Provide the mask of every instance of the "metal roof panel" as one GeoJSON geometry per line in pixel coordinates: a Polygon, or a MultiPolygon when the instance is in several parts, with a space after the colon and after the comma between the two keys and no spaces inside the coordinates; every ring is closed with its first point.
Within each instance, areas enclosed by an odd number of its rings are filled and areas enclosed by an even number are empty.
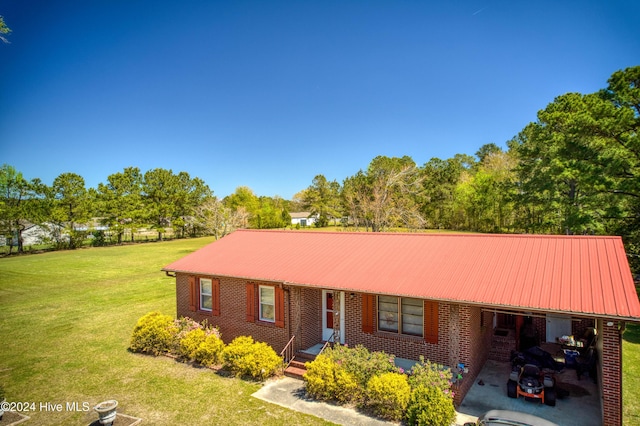
{"type": "Polygon", "coordinates": [[[239,230],[166,266],[163,270],[211,275],[239,277],[252,280],[281,282],[331,289],[455,301],[494,306],[618,317],[640,320],[640,306],[622,242],[619,237],[524,235],[328,232],[239,230]]]}

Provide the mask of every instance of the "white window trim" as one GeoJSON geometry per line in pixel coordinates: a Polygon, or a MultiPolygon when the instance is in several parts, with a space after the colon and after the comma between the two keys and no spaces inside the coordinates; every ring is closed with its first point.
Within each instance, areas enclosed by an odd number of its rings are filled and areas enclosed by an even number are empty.
{"type": "Polygon", "coordinates": [[[260,321],[275,323],[275,308],[276,310],[275,301],[275,287],[271,286],[266,286],[260,285],[258,290],[259,318],[260,321]],[[263,303],[262,298],[262,289],[267,289],[271,291],[273,295],[272,298],[273,304],[263,303]],[[273,318],[265,318],[263,315],[263,304],[268,305],[266,304],[273,306],[273,318]]]}
{"type": "Polygon", "coordinates": [[[203,307],[203,296],[209,296],[211,299],[212,306],[213,304],[213,294],[212,280],[210,279],[204,278],[200,278],[199,281],[199,309],[203,311],[206,311],[211,312],[213,308],[207,308],[203,307]],[[204,293],[202,284],[204,280],[204,282],[209,282],[211,290],[210,293],[204,293]]]}

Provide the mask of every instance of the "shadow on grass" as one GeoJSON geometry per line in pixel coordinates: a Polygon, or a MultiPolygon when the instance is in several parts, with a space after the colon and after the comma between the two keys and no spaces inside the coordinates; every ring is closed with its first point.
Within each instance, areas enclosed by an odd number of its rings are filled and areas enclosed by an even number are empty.
{"type": "Polygon", "coordinates": [[[634,344],[640,344],[640,324],[634,323],[627,323],[623,336],[623,339],[627,342],[634,344]]]}

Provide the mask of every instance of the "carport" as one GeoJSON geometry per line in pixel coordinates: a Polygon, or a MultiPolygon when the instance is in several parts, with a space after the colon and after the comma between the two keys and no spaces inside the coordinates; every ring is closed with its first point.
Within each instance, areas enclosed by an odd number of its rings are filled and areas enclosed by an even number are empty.
{"type": "Polygon", "coordinates": [[[548,406],[536,401],[528,401],[523,398],[513,399],[507,396],[507,382],[512,365],[508,362],[488,360],[475,380],[473,385],[456,411],[468,416],[476,417],[492,409],[503,409],[529,413],[565,426],[597,426],[602,425],[602,408],[599,386],[589,377],[582,376],[578,381],[575,369],[567,368],[556,374],[556,385],[561,394],[554,407],[548,406]]]}

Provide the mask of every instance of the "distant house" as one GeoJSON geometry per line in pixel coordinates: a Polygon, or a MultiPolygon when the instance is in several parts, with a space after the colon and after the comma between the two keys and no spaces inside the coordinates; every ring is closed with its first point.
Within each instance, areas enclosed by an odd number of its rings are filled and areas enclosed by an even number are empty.
{"type": "MultiPolygon", "coordinates": [[[[56,235],[60,235],[63,230],[60,226],[51,223],[35,224],[28,222],[24,222],[24,228],[21,235],[22,235],[23,246],[25,247],[48,243],[55,238],[56,235]]],[[[17,246],[18,244],[17,234],[11,237],[7,235],[0,238],[0,245],[10,245],[17,246]]]]}
{"type": "Polygon", "coordinates": [[[292,225],[299,225],[303,227],[310,226],[314,225],[317,220],[318,216],[317,214],[313,214],[313,215],[309,212],[294,212],[290,213],[292,225]]]}
{"type": "Polygon", "coordinates": [[[301,351],[331,340],[354,346],[360,344],[371,350],[382,350],[402,358],[417,360],[421,356],[451,368],[463,363],[467,369],[457,391],[456,403],[460,403],[488,359],[507,361],[511,351],[520,348],[525,335],[520,331],[533,324],[541,341],[556,342],[565,335],[582,336],[588,330],[596,329],[597,339],[591,342],[597,356],[597,374],[602,404],[602,424],[619,426],[622,422],[622,332],[627,321],[640,321],[640,305],[622,241],[619,237],[463,234],[426,234],[270,231],[239,230],[166,266],[163,270],[175,276],[177,313],[218,326],[226,342],[239,335],[250,335],[280,351],[291,342],[295,350],[301,351]]]}

